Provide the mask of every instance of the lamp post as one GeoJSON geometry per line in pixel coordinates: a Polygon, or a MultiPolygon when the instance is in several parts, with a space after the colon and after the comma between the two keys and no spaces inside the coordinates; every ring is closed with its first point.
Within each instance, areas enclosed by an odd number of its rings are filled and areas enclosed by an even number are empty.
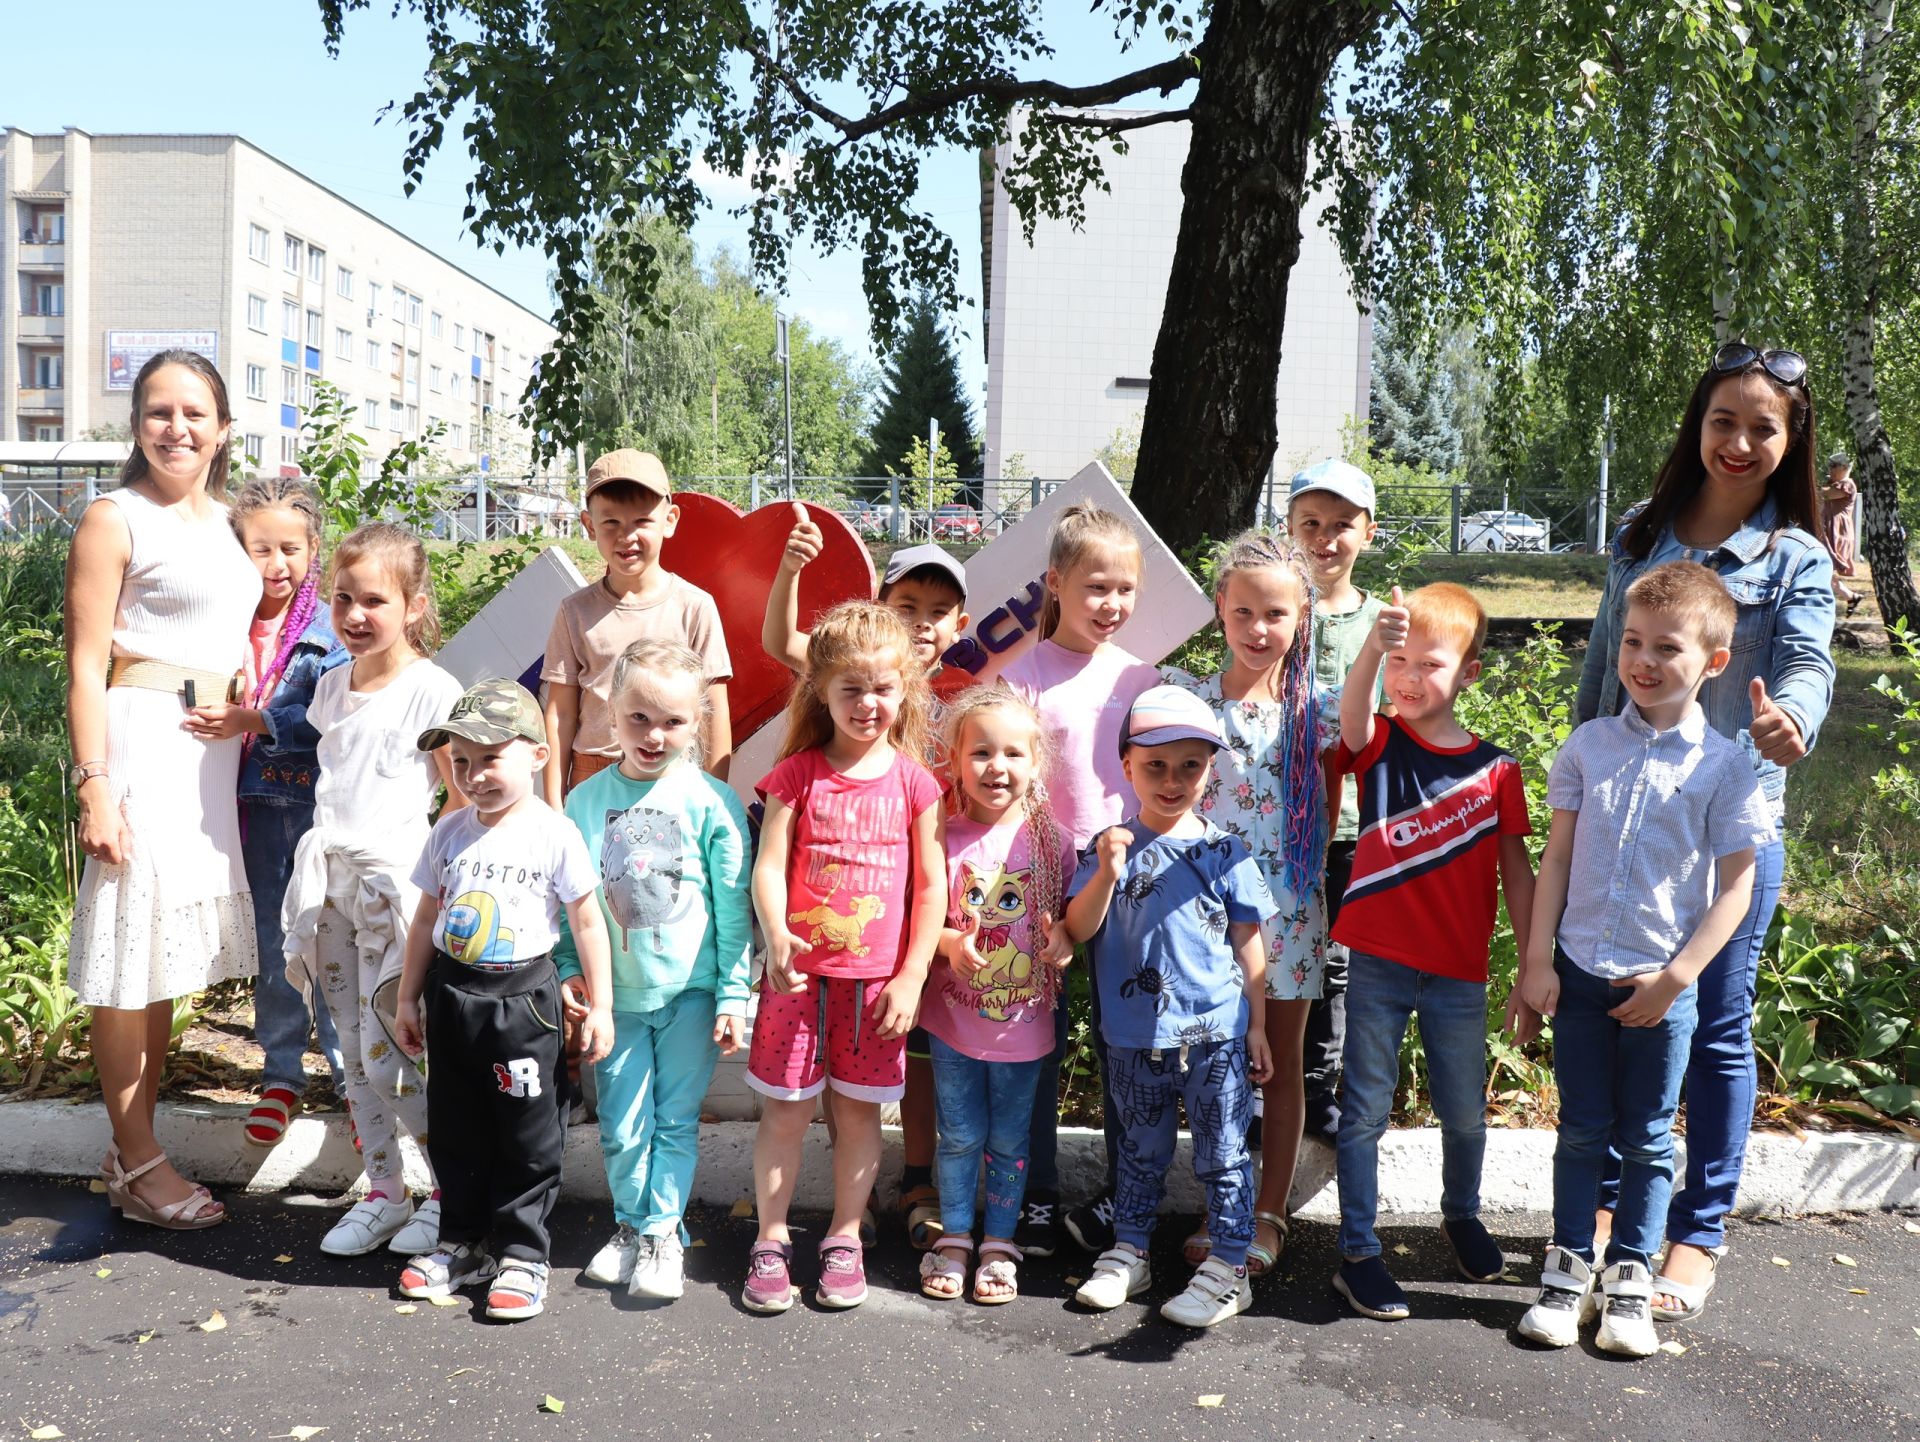
{"type": "Polygon", "coordinates": [[[792,500],[794,493],[791,361],[789,339],[789,319],[784,312],[776,312],[776,355],[783,368],[784,414],[784,453],[785,499],[792,500]]]}

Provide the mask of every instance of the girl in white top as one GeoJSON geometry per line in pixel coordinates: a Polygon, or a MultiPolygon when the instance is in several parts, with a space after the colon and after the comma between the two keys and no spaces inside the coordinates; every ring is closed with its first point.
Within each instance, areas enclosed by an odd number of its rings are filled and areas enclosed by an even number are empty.
{"type": "Polygon", "coordinates": [[[322,1251],[355,1256],[383,1247],[412,1256],[438,1245],[438,1190],[416,1212],[404,1186],[397,1125],[426,1143],[426,1095],[420,1066],[394,1043],[394,1013],[407,928],[420,900],[411,873],[430,831],[429,814],[438,783],[447,782],[450,808],[466,804],[453,782],[444,749],[424,754],[415,745],[420,733],[444,720],[463,691],[459,682],[425,657],[438,640],[427,555],[418,538],[398,526],[374,523],[354,531],[335,550],[328,588],[333,629],[354,661],[328,672],[318,684],[307,718],[320,733],[314,825],[299,845],[283,911],[288,979],[299,987],[318,991],[334,1021],[345,1065],[347,1098],[362,1149],[370,1192],[323,1238],[322,1251]]]}
{"type": "Polygon", "coordinates": [[[261,594],[261,578],[229,529],[223,504],[231,417],[224,385],[212,363],[189,351],[166,351],[149,360],[135,380],[131,421],[137,444],[122,473],[123,486],[89,507],[76,530],[69,556],[66,599],[70,725],[81,844],[86,856],[71,933],[69,975],[80,1002],[94,1008],[89,1036],[114,1137],[102,1170],[111,1204],[131,1219],[171,1228],[203,1228],[224,1219],[222,1207],[169,1166],[152,1132],[159,1084],[171,1033],[172,998],[255,971],[254,923],[241,859],[235,790],[241,752],[238,737],[203,742],[184,728],[191,701],[215,700],[242,661],[246,631],[261,594]]]}

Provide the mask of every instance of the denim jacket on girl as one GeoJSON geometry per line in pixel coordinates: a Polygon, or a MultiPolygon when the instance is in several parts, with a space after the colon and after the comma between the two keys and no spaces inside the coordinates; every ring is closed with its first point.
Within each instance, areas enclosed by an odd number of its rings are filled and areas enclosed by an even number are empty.
{"type": "Polygon", "coordinates": [[[332,632],[325,610],[317,611],[293,649],[282,676],[263,713],[267,732],[253,738],[240,774],[237,794],[242,803],[312,807],[319,768],[316,754],[319,732],[307,721],[307,710],[321,675],[351,659],[332,632]]]}
{"type": "Polygon", "coordinates": [[[1759,756],[1747,731],[1753,721],[1749,686],[1756,675],[1765,681],[1768,695],[1796,721],[1807,747],[1812,750],[1831,702],[1836,671],[1830,649],[1835,620],[1831,556],[1819,539],[1796,526],[1774,531],[1776,508],[1770,496],[1733,535],[1712,550],[1689,548],[1664,529],[1646,559],[1634,558],[1623,549],[1624,523],[1610,545],[1611,564],[1586,655],[1576,703],[1578,721],[1619,713],[1625,704],[1616,664],[1628,587],[1650,567],[1674,560],[1695,560],[1720,574],[1739,609],[1728,669],[1705,683],[1699,698],[1712,728],[1738,742],[1752,761],[1776,820],[1784,807],[1785,771],[1759,756]]]}

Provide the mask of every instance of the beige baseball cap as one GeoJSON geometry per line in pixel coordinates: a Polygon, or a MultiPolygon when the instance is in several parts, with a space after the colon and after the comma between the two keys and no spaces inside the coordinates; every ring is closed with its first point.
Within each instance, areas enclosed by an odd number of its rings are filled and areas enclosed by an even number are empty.
{"type": "Polygon", "coordinates": [[[671,499],[672,485],[668,472],[658,457],[651,453],[624,447],[602,455],[589,467],[582,498],[583,504],[598,490],[616,481],[631,482],[666,499],[671,499]]]}

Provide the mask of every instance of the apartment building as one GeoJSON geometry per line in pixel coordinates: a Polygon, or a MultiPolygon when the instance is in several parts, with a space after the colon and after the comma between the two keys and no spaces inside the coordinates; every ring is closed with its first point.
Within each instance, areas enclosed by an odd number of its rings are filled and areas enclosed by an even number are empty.
{"type": "MultiPolygon", "coordinates": [[[[1017,455],[1027,475],[1071,476],[1143,415],[1183,203],[1180,182],[1191,130],[1183,120],[1137,129],[1126,136],[1127,154],[1102,150],[1108,189],[1086,191],[1082,224],[1041,218],[1029,244],[998,176],[1012,158],[1006,146],[983,159],[982,217],[988,375],[985,426],[985,475],[995,478],[1017,455]]],[[[1371,354],[1371,321],[1360,312],[1334,241],[1319,221],[1330,197],[1316,192],[1302,211],[1302,253],[1290,276],[1276,408],[1278,438],[1272,472],[1283,482],[1304,463],[1341,452],[1341,427],[1368,412],[1371,354]]]]}
{"type": "Polygon", "coordinates": [[[516,412],[552,331],[543,318],[237,135],[36,134],[10,127],[0,148],[0,269],[16,292],[0,309],[0,440],[65,442],[128,419],[133,379],[148,356],[171,346],[197,350],[216,362],[228,383],[237,433],[255,470],[271,473],[294,467],[301,424],[321,380],[342,390],[374,451],[446,426],[433,451],[452,469],[518,466],[529,449],[516,412]]]}

